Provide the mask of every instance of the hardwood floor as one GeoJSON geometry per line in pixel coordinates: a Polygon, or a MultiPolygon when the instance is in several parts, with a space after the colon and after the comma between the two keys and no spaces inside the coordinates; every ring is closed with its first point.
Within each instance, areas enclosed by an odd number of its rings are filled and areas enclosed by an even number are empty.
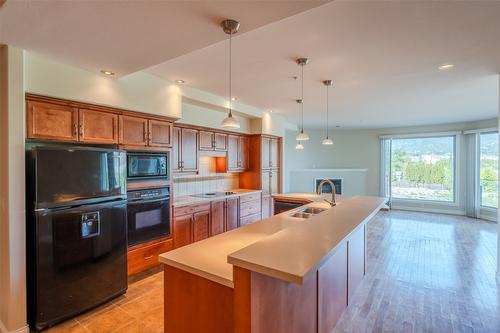
{"type": "Polygon", "coordinates": [[[500,332],[500,284],[495,278],[496,271],[497,239],[497,224],[474,219],[444,215],[395,211],[379,213],[368,226],[367,243],[367,273],[352,302],[342,316],[335,329],[335,333],[349,332],[500,332]]]}
{"type": "MultiPolygon", "coordinates": [[[[495,281],[496,267],[496,224],[469,218],[444,215],[396,211],[380,212],[367,227],[367,274],[349,306],[336,326],[335,333],[351,332],[500,332],[500,282],[495,281]]],[[[57,326],[46,332],[84,333],[105,332],[163,332],[163,272],[159,273],[130,283],[128,293],[109,304],[57,326]]]]}

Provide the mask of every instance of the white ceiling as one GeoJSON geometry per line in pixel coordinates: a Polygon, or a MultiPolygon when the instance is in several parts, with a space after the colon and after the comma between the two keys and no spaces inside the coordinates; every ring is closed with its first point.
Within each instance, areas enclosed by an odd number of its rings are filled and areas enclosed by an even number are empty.
{"type": "Polygon", "coordinates": [[[320,5],[331,0],[307,1],[159,1],[37,1],[9,0],[4,3],[0,0],[0,43],[8,44],[50,56],[54,59],[90,70],[112,69],[118,76],[129,74],[223,40],[226,36],[221,31],[219,24],[224,18],[236,18],[243,23],[241,29],[243,33],[262,26],[320,5]]]}
{"type": "Polygon", "coordinates": [[[147,68],[148,72],[170,80],[183,79],[191,86],[223,96],[227,96],[227,41],[218,24],[222,18],[230,17],[241,21],[241,31],[233,40],[233,93],[241,102],[285,114],[290,121],[298,122],[298,109],[294,100],[299,97],[299,82],[290,77],[300,74],[294,58],[301,56],[310,57],[310,64],[305,67],[305,126],[323,126],[325,121],[325,88],[320,81],[331,78],[335,84],[331,89],[331,124],[346,127],[395,127],[465,121],[492,118],[498,116],[498,75],[500,68],[500,2],[424,1],[334,1],[217,1],[114,2],[8,1],[2,5],[0,0],[0,43],[10,44],[49,56],[57,60],[94,71],[110,68],[120,76],[147,68]],[[455,63],[453,70],[440,71],[436,68],[443,63],[455,63]]]}
{"type": "MultiPolygon", "coordinates": [[[[500,68],[500,2],[477,2],[437,1],[383,2],[336,1],[235,37],[233,45],[233,95],[243,102],[282,113],[294,122],[298,122],[298,108],[294,100],[299,97],[299,82],[290,78],[300,72],[293,59],[299,56],[310,57],[310,64],[305,67],[305,126],[322,126],[325,122],[325,88],[320,81],[331,78],[335,83],[331,90],[331,124],[346,127],[395,127],[467,121],[498,117],[498,75],[500,68]],[[452,62],[456,67],[447,71],[438,71],[438,65],[452,62]]],[[[227,97],[227,41],[223,41],[150,68],[149,72],[167,79],[184,79],[189,84],[227,97]]]]}

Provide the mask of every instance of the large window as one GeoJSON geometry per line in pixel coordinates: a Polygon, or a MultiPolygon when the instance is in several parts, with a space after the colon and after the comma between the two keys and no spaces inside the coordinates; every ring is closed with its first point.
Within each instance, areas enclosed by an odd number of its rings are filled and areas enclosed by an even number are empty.
{"type": "Polygon", "coordinates": [[[481,133],[480,138],[479,167],[480,165],[479,176],[480,194],[481,206],[485,207],[498,208],[498,133],[481,133]]]}
{"type": "Polygon", "coordinates": [[[392,197],[399,199],[424,200],[453,202],[455,197],[454,183],[455,165],[455,136],[443,136],[439,137],[407,138],[392,139],[391,156],[391,181],[390,185],[392,197]]]}

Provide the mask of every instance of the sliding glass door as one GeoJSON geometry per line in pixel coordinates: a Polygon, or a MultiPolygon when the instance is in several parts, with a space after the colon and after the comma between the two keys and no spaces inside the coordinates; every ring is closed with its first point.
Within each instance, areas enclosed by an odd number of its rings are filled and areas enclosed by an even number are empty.
{"type": "Polygon", "coordinates": [[[479,133],[479,150],[477,157],[479,160],[479,171],[478,175],[479,179],[478,186],[479,184],[479,199],[481,208],[490,208],[494,209],[498,208],[498,132],[492,132],[488,133],[479,133]]]}

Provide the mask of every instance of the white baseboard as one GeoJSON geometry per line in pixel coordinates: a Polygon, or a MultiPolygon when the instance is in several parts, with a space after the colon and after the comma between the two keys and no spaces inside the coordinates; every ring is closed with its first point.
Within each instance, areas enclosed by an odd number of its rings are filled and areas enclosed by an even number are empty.
{"type": "Polygon", "coordinates": [[[466,215],[466,212],[462,210],[447,209],[431,208],[418,207],[406,206],[394,205],[390,208],[395,210],[414,211],[422,212],[435,213],[442,214],[459,215],[466,215]]]}
{"type": "Polygon", "coordinates": [[[0,319],[0,332],[3,333],[29,333],[29,328],[27,325],[18,329],[12,331],[8,331],[2,321],[0,319]]]}

